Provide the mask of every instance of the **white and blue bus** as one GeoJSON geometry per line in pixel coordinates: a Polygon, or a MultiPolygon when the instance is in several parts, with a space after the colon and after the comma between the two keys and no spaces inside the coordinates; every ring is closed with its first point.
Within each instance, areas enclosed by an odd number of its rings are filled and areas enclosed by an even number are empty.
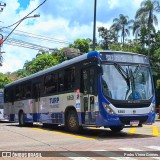
{"type": "Polygon", "coordinates": [[[155,120],[155,95],[151,70],[148,58],[144,55],[134,53],[111,51],[93,51],[64,62],[52,67],[39,72],[6,85],[4,90],[5,102],[4,107],[5,105],[4,115],[11,121],[18,121],[20,126],[23,126],[30,123],[39,122],[44,124],[65,125],[68,130],[72,132],[76,132],[84,126],[90,126],[110,128],[113,131],[121,131],[124,127],[137,126],[142,126],[142,124],[152,124],[155,120]]]}

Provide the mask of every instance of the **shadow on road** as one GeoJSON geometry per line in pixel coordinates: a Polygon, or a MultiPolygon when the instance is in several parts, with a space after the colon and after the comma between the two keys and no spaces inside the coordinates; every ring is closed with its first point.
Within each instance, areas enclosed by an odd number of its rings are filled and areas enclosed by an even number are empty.
{"type": "MultiPolygon", "coordinates": [[[[27,127],[29,126],[23,127],[25,128],[38,128],[45,131],[54,132],[54,131],[59,132],[65,134],[69,134],[75,136],[75,135],[84,137],[85,138],[92,138],[98,140],[102,140],[100,141],[107,139],[123,139],[140,138],[148,138],[153,137],[155,136],[145,134],[141,134],[131,133],[133,134],[123,131],[116,133],[112,132],[110,129],[96,128],[83,128],[80,133],[76,134],[72,133],[66,131],[64,126],[47,125],[43,126],[44,125],[35,125],[27,127]]],[[[17,123],[15,124],[10,124],[6,126],[16,127],[20,127],[17,123]]],[[[23,128],[22,126],[21,128],[23,128]]],[[[142,128],[143,130],[143,127],[142,128]]]]}

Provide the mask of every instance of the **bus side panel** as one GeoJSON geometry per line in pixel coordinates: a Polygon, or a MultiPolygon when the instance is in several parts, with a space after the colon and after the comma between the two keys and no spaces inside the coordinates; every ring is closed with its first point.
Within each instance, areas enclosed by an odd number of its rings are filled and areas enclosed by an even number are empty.
{"type": "Polygon", "coordinates": [[[68,93],[64,94],[50,96],[46,97],[42,97],[40,101],[40,121],[43,123],[63,124],[65,124],[65,111],[67,107],[72,107],[76,109],[78,116],[80,125],[81,123],[81,117],[80,110],[79,106],[75,106],[76,102],[76,95],[73,91],[72,93],[68,93]]]}
{"type": "Polygon", "coordinates": [[[15,119],[14,107],[11,102],[7,102],[9,103],[5,103],[4,106],[4,118],[10,121],[14,121],[15,119]]]}
{"type": "Polygon", "coordinates": [[[33,100],[31,99],[27,99],[29,100],[18,101],[14,102],[15,112],[15,121],[18,121],[19,119],[19,112],[22,111],[24,112],[25,116],[25,122],[33,122],[33,100]]]}

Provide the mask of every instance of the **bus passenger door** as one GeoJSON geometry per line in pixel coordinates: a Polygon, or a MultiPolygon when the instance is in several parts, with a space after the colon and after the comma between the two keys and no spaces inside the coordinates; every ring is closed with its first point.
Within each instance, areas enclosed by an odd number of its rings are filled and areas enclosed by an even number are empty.
{"type": "Polygon", "coordinates": [[[40,90],[41,84],[39,83],[34,83],[33,86],[33,96],[34,100],[33,109],[33,121],[35,122],[39,122],[40,118],[40,90]]]}
{"type": "Polygon", "coordinates": [[[95,93],[97,89],[96,90],[97,83],[96,85],[97,80],[96,82],[96,76],[97,78],[95,71],[96,73],[96,71],[95,67],[91,66],[93,67],[90,67],[82,69],[81,75],[82,79],[81,86],[81,91],[83,94],[82,107],[83,105],[82,112],[84,112],[84,124],[95,124],[96,119],[95,116],[95,110],[96,112],[95,103],[95,95],[96,95],[95,93]]]}

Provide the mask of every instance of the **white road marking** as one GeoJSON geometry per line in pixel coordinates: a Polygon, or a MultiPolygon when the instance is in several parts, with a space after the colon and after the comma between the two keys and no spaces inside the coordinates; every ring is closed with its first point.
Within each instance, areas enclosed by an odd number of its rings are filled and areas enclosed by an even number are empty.
{"type": "Polygon", "coordinates": [[[134,148],[118,148],[124,151],[144,151],[139,149],[134,148]]]}
{"type": "Polygon", "coordinates": [[[88,157],[81,157],[81,155],[71,152],[70,153],[68,152],[66,153],[61,153],[61,155],[62,155],[73,160],[96,160],[96,159],[88,157]]]}
{"type": "Polygon", "coordinates": [[[136,159],[128,157],[108,157],[116,160],[136,160],[136,159]]]}
{"type": "Polygon", "coordinates": [[[160,151],[160,146],[146,146],[147,148],[156,150],[160,151]]]}

